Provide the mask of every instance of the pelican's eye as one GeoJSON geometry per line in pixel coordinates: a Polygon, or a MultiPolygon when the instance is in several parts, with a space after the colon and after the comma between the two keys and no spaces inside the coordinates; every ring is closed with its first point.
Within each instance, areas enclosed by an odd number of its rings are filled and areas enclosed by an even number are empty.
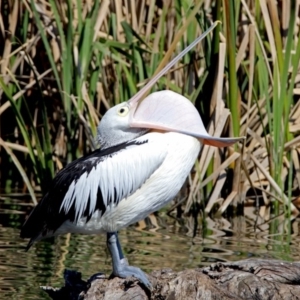
{"type": "Polygon", "coordinates": [[[126,106],[119,108],[118,113],[119,116],[123,116],[123,117],[127,115],[129,111],[129,108],[126,106]]]}

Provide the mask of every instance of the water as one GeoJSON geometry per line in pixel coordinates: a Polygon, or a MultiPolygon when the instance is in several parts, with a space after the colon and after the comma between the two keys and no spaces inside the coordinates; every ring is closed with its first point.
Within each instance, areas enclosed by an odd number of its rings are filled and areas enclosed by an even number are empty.
{"type": "MultiPolygon", "coordinates": [[[[126,256],[131,264],[141,267],[144,271],[149,272],[156,269],[171,268],[178,271],[188,268],[201,267],[219,261],[234,261],[253,257],[282,259],[292,261],[300,261],[299,246],[300,242],[299,229],[299,219],[293,220],[291,234],[287,234],[290,228],[289,223],[281,216],[267,222],[256,215],[254,207],[245,207],[244,216],[233,217],[228,220],[224,218],[216,218],[186,217],[179,220],[169,216],[162,212],[157,216],[153,216],[138,224],[120,232],[119,236],[126,256]]],[[[111,264],[110,257],[106,249],[106,235],[93,236],[71,235],[62,236],[56,239],[39,242],[32,247],[29,252],[25,252],[26,241],[19,238],[19,229],[24,220],[29,203],[21,199],[5,198],[1,197],[0,202],[0,294],[2,299],[48,299],[45,293],[40,290],[39,285],[49,285],[57,287],[63,285],[63,272],[65,268],[81,271],[84,280],[98,272],[105,272],[108,276],[111,271],[111,264]]]]}

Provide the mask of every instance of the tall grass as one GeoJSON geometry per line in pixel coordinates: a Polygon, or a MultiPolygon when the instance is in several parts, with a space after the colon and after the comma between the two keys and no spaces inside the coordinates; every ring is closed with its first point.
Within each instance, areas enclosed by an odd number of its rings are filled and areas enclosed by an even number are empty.
{"type": "Polygon", "coordinates": [[[34,199],[34,191],[45,191],[50,178],[62,166],[98,146],[94,140],[97,125],[102,116],[109,107],[129,99],[170,59],[169,54],[180,52],[217,19],[222,22],[211,36],[184,57],[171,72],[161,79],[152,90],[171,89],[188,97],[197,107],[209,132],[214,135],[246,135],[245,145],[239,145],[232,149],[217,149],[205,146],[189,180],[189,194],[184,210],[189,211],[195,201],[205,199],[205,212],[209,212],[215,207],[222,214],[231,203],[243,202],[252,203],[250,195],[260,199],[260,212],[267,220],[270,216],[268,207],[279,213],[282,203],[289,215],[296,214],[297,210],[291,201],[298,195],[300,183],[299,164],[299,67],[300,53],[299,30],[299,1],[282,1],[279,5],[275,0],[197,1],[165,1],[158,4],[144,1],[64,1],[11,1],[1,2],[0,54],[1,140],[2,184],[7,191],[17,189],[28,190],[34,199]],[[21,176],[16,178],[16,169],[21,176]]]}

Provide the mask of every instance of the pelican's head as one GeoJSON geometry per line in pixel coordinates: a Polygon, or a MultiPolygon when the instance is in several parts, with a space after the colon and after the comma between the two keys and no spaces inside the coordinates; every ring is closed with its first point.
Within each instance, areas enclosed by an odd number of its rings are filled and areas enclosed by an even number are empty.
{"type": "Polygon", "coordinates": [[[171,91],[166,90],[150,94],[140,104],[138,100],[133,99],[110,108],[103,117],[98,128],[98,138],[103,148],[105,148],[132,140],[144,134],[151,129],[169,132],[176,132],[192,136],[200,140],[201,143],[219,147],[224,147],[229,146],[244,138],[221,138],[210,136],[207,132],[204,126],[201,118],[197,110],[194,106],[188,99],[181,95],[171,91]]]}

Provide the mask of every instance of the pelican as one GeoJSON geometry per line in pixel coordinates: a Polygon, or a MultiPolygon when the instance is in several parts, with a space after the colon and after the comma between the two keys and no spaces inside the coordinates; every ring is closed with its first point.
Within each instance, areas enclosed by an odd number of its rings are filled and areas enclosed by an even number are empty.
{"type": "Polygon", "coordinates": [[[201,40],[213,27],[213,25],[169,64],[133,98],[126,102],[117,105],[109,109],[103,117],[97,129],[97,133],[101,148],[87,155],[72,162],[57,173],[48,191],[34,209],[24,224],[21,230],[21,238],[30,238],[27,249],[31,247],[33,243],[47,237],[68,233],[94,234],[107,233],[107,245],[112,258],[113,275],[123,278],[134,276],[147,287],[152,288],[148,278],[138,267],[130,266],[123,254],[118,237],[118,231],[142,219],[163,207],[176,196],[193,166],[203,143],[218,147],[229,146],[241,138],[219,138],[211,136],[206,131],[200,116],[192,103],[186,97],[171,91],[162,91],[153,93],[140,102],[142,96],[157,80],[161,76],[195,44],[201,40]]]}

